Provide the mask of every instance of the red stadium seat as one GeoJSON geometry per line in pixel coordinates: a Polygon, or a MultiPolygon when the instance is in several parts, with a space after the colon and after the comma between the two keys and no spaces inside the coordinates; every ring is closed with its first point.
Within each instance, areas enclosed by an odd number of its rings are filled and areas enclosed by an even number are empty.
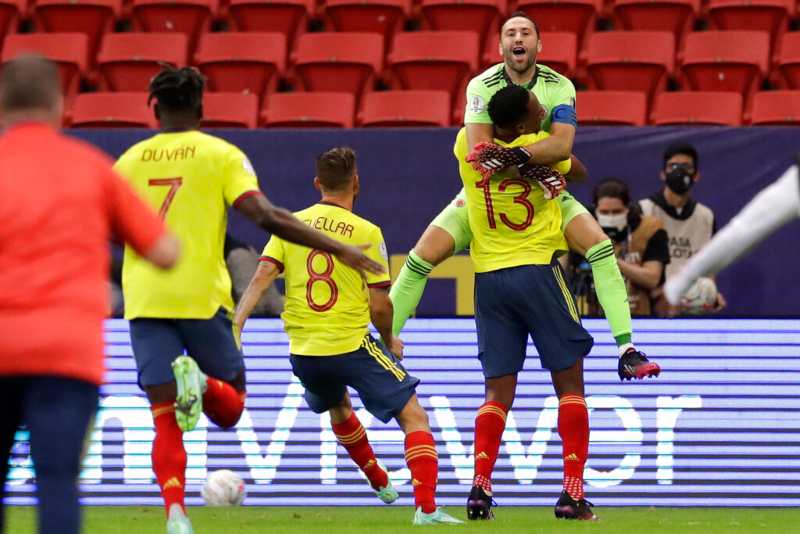
{"type": "Polygon", "coordinates": [[[212,14],[216,13],[218,0],[133,0],[132,16],[135,28],[139,31],[152,32],[176,32],[185,34],[189,39],[189,49],[193,50],[200,33],[209,30],[212,18],[212,14]]]}
{"type": "Polygon", "coordinates": [[[68,108],[78,91],[80,84],[81,75],[86,72],[88,64],[88,38],[85,34],[77,33],[36,33],[32,34],[11,34],[6,37],[1,55],[4,63],[24,53],[37,53],[58,63],[59,73],[68,108]]]}
{"type": "Polygon", "coordinates": [[[210,91],[234,92],[250,92],[261,98],[268,89],[275,89],[279,75],[285,70],[286,46],[286,36],[279,33],[207,33],[202,36],[194,62],[208,79],[208,87],[210,91]]]}
{"type": "Polygon", "coordinates": [[[665,86],[666,79],[672,73],[674,65],[675,46],[674,35],[668,32],[624,31],[620,32],[596,32],[589,39],[587,70],[589,75],[591,88],[602,90],[642,91],[651,96],[665,86]]]}
{"type": "Polygon", "coordinates": [[[537,58],[537,63],[543,64],[570,78],[575,75],[577,52],[577,37],[575,34],[566,32],[542,32],[540,38],[542,45],[542,49],[537,58]]]}
{"type": "Polygon", "coordinates": [[[382,36],[372,33],[335,32],[325,33],[305,33],[299,40],[295,56],[295,70],[304,88],[309,91],[340,92],[349,92],[359,96],[364,90],[370,90],[374,80],[381,72],[384,52],[382,36]]]}
{"type": "Polygon", "coordinates": [[[756,125],[800,125],[800,91],[764,91],[755,94],[753,100],[753,107],[751,117],[751,124],[756,125]]]}
{"type": "Polygon", "coordinates": [[[20,19],[26,15],[28,0],[0,0],[0,40],[4,39],[5,36],[10,33],[16,33],[20,19]]]}
{"type": "Polygon", "coordinates": [[[115,93],[86,93],[80,94],[76,97],[73,105],[71,126],[78,128],[156,128],[156,121],[152,110],[147,106],[148,92],[117,92],[115,93]]]}
{"type": "Polygon", "coordinates": [[[778,62],[778,68],[784,82],[791,89],[800,89],[800,32],[787,32],[783,37],[780,49],[780,54],[778,62]]]}
{"type": "Polygon", "coordinates": [[[718,30],[739,30],[762,31],[768,32],[771,37],[771,45],[775,46],[779,42],[788,27],[790,17],[795,15],[795,0],[711,0],[708,9],[708,15],[712,28],[718,30]]]}
{"type": "Polygon", "coordinates": [[[702,125],[720,125],[737,126],[741,124],[743,100],[741,94],[730,92],[715,92],[686,91],[682,92],[662,92],[656,100],[652,114],[652,124],[659,125],[702,125]]]}
{"type": "Polygon", "coordinates": [[[427,29],[438,31],[469,31],[476,32],[479,36],[479,42],[483,44],[492,28],[492,23],[499,18],[501,10],[497,0],[422,0],[421,11],[427,29]]]}
{"type": "Polygon", "coordinates": [[[769,44],[769,35],[765,32],[731,31],[692,32],[687,36],[683,64],[681,69],[689,88],[693,90],[716,91],[727,91],[747,93],[759,86],[767,72],[769,44]]]}
{"type": "Polygon", "coordinates": [[[206,93],[203,98],[203,113],[202,128],[253,128],[257,127],[258,117],[259,99],[255,94],[231,93],[218,92],[220,93],[206,93]]]}
{"type": "Polygon", "coordinates": [[[178,33],[113,33],[106,36],[98,56],[98,66],[101,76],[101,85],[110,91],[146,91],[151,78],[161,70],[159,62],[165,62],[177,66],[186,64],[188,56],[188,37],[178,33]]]}
{"type": "Polygon", "coordinates": [[[34,20],[38,31],[55,32],[66,32],[85,33],[89,38],[89,53],[90,61],[94,63],[103,34],[112,30],[115,19],[119,16],[121,8],[121,0],[36,0],[34,8],[34,20]]]}
{"type": "Polygon", "coordinates": [[[416,126],[448,126],[450,122],[450,94],[443,91],[389,91],[385,92],[374,92],[365,96],[359,117],[360,126],[381,127],[416,126]]]}
{"type": "Polygon", "coordinates": [[[579,103],[577,107],[578,121],[581,125],[615,125],[642,126],[646,123],[647,107],[647,96],[645,92],[629,91],[582,91],[577,94],[577,99],[579,103]]]}
{"type": "Polygon", "coordinates": [[[265,115],[264,126],[271,127],[291,128],[295,127],[318,128],[342,127],[349,128],[353,126],[355,110],[355,98],[353,94],[347,93],[275,93],[269,97],[269,103],[265,115]]]}
{"type": "Polygon", "coordinates": [[[303,33],[309,17],[315,8],[315,0],[229,0],[228,12],[234,27],[239,31],[256,32],[279,32],[286,35],[289,50],[293,49],[299,36],[303,33]]]}
{"type": "Polygon", "coordinates": [[[375,32],[384,35],[384,44],[386,48],[390,45],[396,32],[402,30],[406,17],[410,10],[410,0],[326,0],[325,5],[325,16],[331,28],[337,31],[354,32],[375,32]]]}
{"type": "Polygon", "coordinates": [[[535,20],[541,32],[571,32],[577,35],[580,50],[583,46],[586,38],[592,32],[597,16],[603,5],[603,0],[520,0],[517,9],[525,12],[535,20]]]}
{"type": "Polygon", "coordinates": [[[700,11],[700,0],[615,0],[613,8],[614,16],[616,23],[614,28],[628,30],[667,31],[673,33],[676,37],[676,43],[680,49],[686,33],[692,30],[695,19],[700,11]]]}
{"type": "Polygon", "coordinates": [[[404,89],[430,90],[445,91],[452,95],[463,90],[470,74],[478,69],[479,43],[478,36],[473,32],[442,32],[404,32],[396,35],[393,49],[388,58],[389,67],[399,86],[404,89]]]}

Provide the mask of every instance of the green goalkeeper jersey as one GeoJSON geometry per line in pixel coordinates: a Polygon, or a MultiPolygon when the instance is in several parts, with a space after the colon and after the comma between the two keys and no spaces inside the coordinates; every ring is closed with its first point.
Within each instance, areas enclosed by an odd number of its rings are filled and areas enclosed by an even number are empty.
{"type": "MultiPolygon", "coordinates": [[[[546,117],[542,125],[542,131],[549,131],[553,122],[559,122],[576,125],[575,116],[576,94],[574,86],[568,78],[558,73],[545,65],[537,64],[534,79],[523,87],[532,90],[546,111],[546,117]]],[[[492,96],[501,89],[512,83],[506,72],[504,62],[492,66],[471,80],[467,88],[467,101],[464,119],[465,124],[475,123],[492,124],[488,111],[488,104],[492,96]]]]}

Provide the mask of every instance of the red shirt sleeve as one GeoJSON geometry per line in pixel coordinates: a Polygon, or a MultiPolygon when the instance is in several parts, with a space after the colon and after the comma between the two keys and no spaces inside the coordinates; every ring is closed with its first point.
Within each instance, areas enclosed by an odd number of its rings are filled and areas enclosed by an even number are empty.
{"type": "Polygon", "coordinates": [[[155,212],[140,198],[125,180],[113,171],[109,170],[107,178],[108,201],[112,229],[116,237],[133,247],[138,254],[144,256],[150,251],[160,237],[166,233],[166,227],[155,212]]]}

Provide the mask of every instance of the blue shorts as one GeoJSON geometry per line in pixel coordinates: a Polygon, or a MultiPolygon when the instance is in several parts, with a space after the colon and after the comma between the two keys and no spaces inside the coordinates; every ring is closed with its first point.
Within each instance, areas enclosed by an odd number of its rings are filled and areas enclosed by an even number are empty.
{"type": "MultiPolygon", "coordinates": [[[[234,336],[230,314],[225,309],[221,308],[212,318],[207,320],[185,319],[138,318],[130,321],[130,334],[132,347],[137,367],[140,387],[160,385],[174,381],[171,364],[174,359],[185,353],[194,358],[203,372],[212,377],[225,381],[232,382],[243,374],[245,369],[243,355],[234,336]]],[[[244,381],[240,380],[242,389],[244,381]]]]}
{"type": "Polygon", "coordinates": [[[348,386],[356,390],[365,408],[384,423],[388,422],[403,409],[414,394],[420,379],[409,375],[396,358],[368,334],[363,340],[360,348],[350,353],[328,356],[307,356],[291,355],[291,363],[294,374],[298,377],[305,388],[305,399],[311,410],[317,413],[323,413],[341,402],[348,386]]]}
{"type": "Polygon", "coordinates": [[[546,369],[556,371],[572,367],[578,360],[589,353],[593,345],[593,339],[581,324],[574,298],[567,287],[560,264],[554,262],[550,265],[527,265],[476,274],[475,283],[476,319],[480,360],[486,379],[517,373],[523,369],[526,353],[527,340],[530,335],[538,352],[542,366],[546,369]]]}

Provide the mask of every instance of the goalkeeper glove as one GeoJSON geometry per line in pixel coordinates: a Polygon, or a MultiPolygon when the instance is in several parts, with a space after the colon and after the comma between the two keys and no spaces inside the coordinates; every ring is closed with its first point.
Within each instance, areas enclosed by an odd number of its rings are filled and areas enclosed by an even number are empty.
{"type": "Polygon", "coordinates": [[[544,197],[549,200],[558,196],[566,187],[566,181],[565,177],[555,170],[547,166],[543,165],[526,163],[518,166],[519,173],[523,177],[530,180],[535,181],[541,186],[544,192],[544,197]]]}
{"type": "Polygon", "coordinates": [[[484,179],[510,166],[519,165],[526,163],[530,160],[531,154],[522,147],[512,148],[505,148],[492,143],[478,143],[467,157],[467,162],[471,163],[473,168],[480,173],[484,179]]]}

